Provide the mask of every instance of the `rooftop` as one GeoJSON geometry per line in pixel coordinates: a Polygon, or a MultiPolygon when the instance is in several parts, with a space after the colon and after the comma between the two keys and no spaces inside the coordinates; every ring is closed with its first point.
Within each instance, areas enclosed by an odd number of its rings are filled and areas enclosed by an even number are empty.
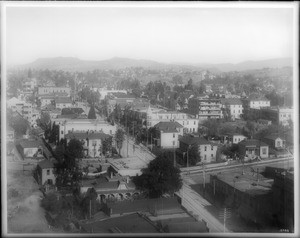
{"type": "Polygon", "coordinates": [[[195,137],[187,135],[188,136],[184,136],[180,138],[179,137],[179,141],[185,144],[190,145],[198,144],[199,145],[203,145],[207,144],[208,145],[212,144],[212,143],[208,141],[204,138],[200,137],[195,137]]]}
{"type": "Polygon", "coordinates": [[[95,139],[99,139],[103,140],[107,138],[111,137],[111,136],[104,133],[98,132],[93,133],[92,131],[91,133],[85,132],[72,132],[65,135],[65,138],[70,139],[75,138],[80,140],[85,139],[93,140],[95,139]]]}
{"type": "Polygon", "coordinates": [[[38,163],[39,167],[41,167],[43,169],[50,168],[54,168],[54,165],[50,160],[46,159],[38,163]]]}
{"type": "Polygon", "coordinates": [[[141,215],[137,213],[132,214],[119,217],[107,219],[105,220],[87,224],[81,224],[81,225],[86,232],[91,233],[158,233],[158,232],[155,226],[147,219],[141,215]]]}
{"type": "Polygon", "coordinates": [[[263,195],[269,193],[271,190],[272,184],[274,180],[272,179],[268,179],[263,176],[260,174],[257,175],[257,172],[250,168],[245,170],[243,175],[241,171],[234,171],[218,173],[217,178],[233,187],[238,190],[242,192],[248,193],[250,195],[263,195]]]}
{"type": "Polygon", "coordinates": [[[183,126],[177,122],[175,121],[171,121],[169,122],[160,122],[154,126],[156,128],[166,133],[178,132],[177,128],[183,128],[183,126]]]}
{"type": "Polygon", "coordinates": [[[109,163],[118,170],[130,169],[137,170],[147,167],[147,163],[142,160],[138,157],[130,157],[132,158],[127,158],[115,159],[109,163]]]}
{"type": "Polygon", "coordinates": [[[105,191],[109,190],[117,190],[119,186],[119,182],[121,182],[125,183],[128,190],[133,190],[135,189],[135,185],[134,184],[130,179],[128,183],[126,183],[126,178],[123,179],[122,176],[120,179],[116,180],[110,180],[109,178],[101,177],[100,178],[94,179],[82,180],[82,187],[94,187],[96,191],[97,190],[101,190],[105,191]]]}
{"type": "Polygon", "coordinates": [[[167,198],[147,199],[135,200],[134,202],[130,201],[122,201],[117,203],[113,203],[109,202],[107,204],[108,207],[112,209],[112,214],[119,214],[135,212],[147,212],[155,210],[158,213],[170,211],[174,210],[174,213],[178,213],[178,209],[181,209],[181,206],[175,197],[170,197],[172,198],[167,198]]]}
{"type": "Polygon", "coordinates": [[[238,143],[241,145],[243,145],[247,147],[257,147],[264,146],[268,146],[267,144],[261,141],[254,139],[246,139],[248,140],[244,140],[238,143]]]}

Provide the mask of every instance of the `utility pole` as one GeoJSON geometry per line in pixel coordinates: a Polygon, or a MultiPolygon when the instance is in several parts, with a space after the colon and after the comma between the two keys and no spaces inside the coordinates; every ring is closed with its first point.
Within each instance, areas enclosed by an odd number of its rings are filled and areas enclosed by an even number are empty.
{"type": "Polygon", "coordinates": [[[91,218],[91,198],[90,200],[90,220],[91,218]]]}
{"type": "Polygon", "coordinates": [[[173,146],[174,154],[174,167],[176,167],[176,157],[175,146],[173,146]]]}

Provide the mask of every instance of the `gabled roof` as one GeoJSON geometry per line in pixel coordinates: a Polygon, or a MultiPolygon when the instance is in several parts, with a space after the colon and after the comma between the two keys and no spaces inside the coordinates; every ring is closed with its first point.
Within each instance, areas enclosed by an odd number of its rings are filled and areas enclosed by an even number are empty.
{"type": "Polygon", "coordinates": [[[50,168],[54,168],[54,165],[50,160],[46,159],[38,163],[39,167],[41,167],[43,169],[50,168]]]}
{"type": "Polygon", "coordinates": [[[208,145],[212,144],[212,143],[203,138],[199,137],[188,136],[184,136],[180,138],[179,137],[179,141],[183,143],[188,145],[192,145],[196,144],[199,145],[203,145],[208,144],[208,145]]]}
{"type": "Polygon", "coordinates": [[[253,146],[257,147],[264,146],[268,146],[267,144],[261,141],[254,139],[247,139],[249,140],[244,140],[238,143],[241,145],[243,145],[247,147],[253,147],[253,146]]]}
{"type": "Polygon", "coordinates": [[[169,133],[178,132],[177,128],[183,128],[183,126],[177,122],[175,121],[172,121],[168,122],[160,122],[153,127],[157,128],[159,130],[164,132],[165,133],[169,133]]]}
{"type": "Polygon", "coordinates": [[[90,140],[96,139],[100,139],[102,140],[111,137],[110,135],[104,133],[98,132],[93,133],[93,132],[86,133],[82,132],[72,132],[65,135],[65,138],[70,139],[71,139],[75,138],[79,140],[83,139],[87,139],[88,138],[90,140]]]}

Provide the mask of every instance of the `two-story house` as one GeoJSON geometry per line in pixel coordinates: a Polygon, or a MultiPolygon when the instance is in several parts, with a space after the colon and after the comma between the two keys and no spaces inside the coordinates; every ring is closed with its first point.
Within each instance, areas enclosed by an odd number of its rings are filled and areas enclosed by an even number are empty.
{"type": "Polygon", "coordinates": [[[180,146],[180,150],[183,152],[188,152],[189,149],[193,146],[197,146],[198,148],[199,153],[201,162],[206,163],[210,163],[216,161],[216,160],[218,145],[215,144],[208,141],[204,138],[196,136],[188,135],[184,136],[179,139],[180,146]]]}

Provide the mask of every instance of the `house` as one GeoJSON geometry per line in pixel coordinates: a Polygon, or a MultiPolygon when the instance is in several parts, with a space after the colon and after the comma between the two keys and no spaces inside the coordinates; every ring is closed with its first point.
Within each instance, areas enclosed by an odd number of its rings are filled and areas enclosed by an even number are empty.
{"type": "Polygon", "coordinates": [[[59,98],[55,98],[55,102],[56,108],[60,108],[60,109],[72,107],[73,105],[73,104],[72,100],[68,97],[57,97],[59,98]]]}
{"type": "Polygon", "coordinates": [[[269,146],[265,143],[261,141],[254,139],[246,139],[248,140],[244,140],[238,143],[240,160],[241,159],[250,160],[256,159],[257,157],[264,158],[268,158],[269,156],[269,146]]]}
{"type": "Polygon", "coordinates": [[[78,119],[80,118],[72,119],[66,119],[64,118],[63,120],[58,118],[59,119],[53,119],[53,123],[55,122],[56,125],[59,125],[59,140],[65,138],[65,135],[71,132],[82,132],[86,133],[88,130],[90,133],[95,132],[100,132],[113,136],[115,133],[117,128],[116,125],[111,125],[104,121],[105,120],[95,119],[78,119]]]}
{"type": "Polygon", "coordinates": [[[171,122],[160,122],[153,127],[159,132],[159,137],[153,139],[157,142],[155,142],[156,145],[162,148],[178,148],[179,146],[178,139],[181,134],[182,137],[183,133],[183,126],[181,125],[177,122],[169,121],[171,122]]]}
{"type": "Polygon", "coordinates": [[[55,185],[56,180],[54,172],[54,164],[51,160],[45,159],[43,160],[37,164],[37,173],[38,183],[43,186],[47,184],[50,185],[55,185]]]}
{"type": "Polygon", "coordinates": [[[223,117],[222,112],[222,107],[221,100],[219,99],[214,99],[206,97],[200,97],[196,98],[193,98],[189,99],[188,105],[188,109],[191,114],[196,116],[199,120],[199,122],[210,119],[220,119],[223,117]]]}
{"type": "Polygon", "coordinates": [[[248,98],[243,100],[243,102],[246,108],[254,108],[259,109],[267,107],[270,107],[270,100],[269,100],[264,97],[259,95],[253,95],[255,94],[251,95],[248,98]]]}
{"type": "Polygon", "coordinates": [[[23,158],[23,159],[28,158],[33,158],[40,159],[44,158],[43,153],[43,148],[42,144],[39,140],[29,139],[23,139],[18,142],[16,147],[23,158]]]}
{"type": "Polygon", "coordinates": [[[178,123],[183,126],[184,130],[184,133],[188,133],[197,132],[198,130],[198,119],[189,114],[175,111],[167,111],[163,109],[150,108],[150,103],[146,111],[146,126],[148,127],[152,127],[156,125],[160,122],[168,122],[173,121],[178,123]]]}
{"type": "Polygon", "coordinates": [[[222,140],[224,144],[237,144],[247,138],[247,137],[241,134],[235,133],[228,133],[222,136],[223,137],[222,140]]]}
{"type": "Polygon", "coordinates": [[[71,88],[69,87],[63,87],[47,86],[41,86],[43,87],[38,87],[38,95],[44,95],[58,93],[65,93],[69,96],[70,96],[71,90],[71,88]]]}
{"type": "Polygon", "coordinates": [[[101,132],[92,132],[86,131],[88,132],[69,132],[69,133],[65,135],[65,139],[67,139],[67,144],[72,138],[80,140],[83,144],[84,152],[84,156],[87,157],[100,157],[102,154],[102,142],[106,139],[112,137],[112,136],[106,134],[101,132]]]}
{"type": "Polygon", "coordinates": [[[80,189],[81,193],[86,193],[90,188],[94,188],[97,194],[97,201],[102,202],[100,203],[105,203],[109,201],[120,201],[129,199],[135,194],[139,194],[140,192],[136,190],[134,183],[129,179],[129,175],[124,177],[120,175],[113,176],[111,172],[110,174],[111,176],[102,177],[94,179],[83,179],[81,184],[81,188],[80,189]]]}
{"type": "Polygon", "coordinates": [[[184,153],[188,153],[188,150],[193,146],[197,146],[198,148],[199,153],[201,162],[206,163],[210,163],[216,161],[216,158],[218,146],[216,144],[212,143],[201,137],[194,136],[190,135],[185,135],[187,136],[184,136],[179,139],[180,147],[179,147],[181,152],[184,153]]]}
{"type": "Polygon", "coordinates": [[[243,105],[241,100],[237,98],[226,98],[228,99],[223,99],[222,102],[223,105],[225,110],[225,113],[227,113],[231,120],[240,119],[242,114],[243,114],[243,105]]]}
{"type": "Polygon", "coordinates": [[[292,107],[288,108],[289,107],[269,107],[271,108],[267,108],[261,109],[260,116],[260,118],[268,120],[270,120],[275,124],[280,124],[286,126],[288,126],[290,122],[294,120],[293,115],[294,117],[294,111],[292,107]]]}
{"type": "Polygon", "coordinates": [[[270,135],[263,138],[262,141],[263,141],[267,144],[272,148],[276,149],[280,149],[285,148],[285,140],[277,135],[275,134],[271,135],[270,135]]]}

